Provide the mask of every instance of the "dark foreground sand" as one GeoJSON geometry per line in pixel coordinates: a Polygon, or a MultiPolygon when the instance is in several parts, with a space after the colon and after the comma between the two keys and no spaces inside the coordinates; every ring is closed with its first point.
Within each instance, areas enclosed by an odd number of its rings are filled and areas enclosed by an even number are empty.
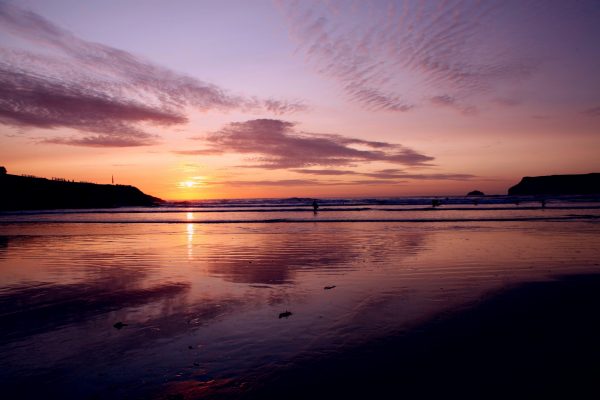
{"type": "Polygon", "coordinates": [[[192,388],[169,396],[173,398],[217,397],[270,399],[419,398],[542,398],[552,396],[562,398],[600,398],[600,275],[567,276],[550,282],[527,283],[493,295],[470,307],[447,314],[411,332],[406,332],[320,359],[300,360],[292,366],[255,377],[240,388],[237,381],[217,387],[217,394],[206,388],[197,391],[192,388]]]}

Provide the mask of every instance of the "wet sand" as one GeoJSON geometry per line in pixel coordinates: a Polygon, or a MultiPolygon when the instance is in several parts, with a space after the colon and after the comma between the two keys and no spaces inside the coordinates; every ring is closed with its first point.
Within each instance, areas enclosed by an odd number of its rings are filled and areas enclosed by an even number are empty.
{"type": "Polygon", "coordinates": [[[368,398],[538,398],[556,396],[567,398],[598,398],[600,391],[600,274],[569,276],[546,282],[525,283],[491,295],[471,305],[448,312],[421,326],[320,359],[298,360],[292,365],[264,376],[257,375],[254,382],[236,382],[216,383],[213,393],[205,387],[189,387],[179,392],[179,399],[193,397],[263,399],[287,398],[302,399],[368,398]]]}
{"type": "Polygon", "coordinates": [[[489,397],[539,397],[537,393],[592,391],[599,351],[596,346],[600,277],[600,234],[596,220],[565,222],[485,222],[401,224],[397,223],[257,224],[117,224],[113,223],[83,224],[0,224],[0,392],[3,398],[110,399],[290,398],[489,397]]]}

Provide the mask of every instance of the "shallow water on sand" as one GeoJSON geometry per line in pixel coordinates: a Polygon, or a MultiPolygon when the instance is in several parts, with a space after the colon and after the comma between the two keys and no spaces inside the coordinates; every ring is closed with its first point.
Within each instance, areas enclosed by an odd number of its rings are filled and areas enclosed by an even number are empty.
{"type": "Polygon", "coordinates": [[[414,327],[436,315],[476,301],[488,293],[520,282],[547,280],[559,275],[600,272],[600,224],[597,219],[570,219],[565,221],[443,222],[353,222],[257,224],[143,223],[0,223],[0,385],[4,392],[29,397],[50,396],[66,398],[129,398],[155,396],[177,391],[181,385],[204,383],[203,388],[217,387],[230,378],[242,385],[245,377],[263,370],[265,375],[303,359],[342,352],[348,347],[414,327]],[[127,324],[120,329],[113,327],[118,321],[127,324]]]}

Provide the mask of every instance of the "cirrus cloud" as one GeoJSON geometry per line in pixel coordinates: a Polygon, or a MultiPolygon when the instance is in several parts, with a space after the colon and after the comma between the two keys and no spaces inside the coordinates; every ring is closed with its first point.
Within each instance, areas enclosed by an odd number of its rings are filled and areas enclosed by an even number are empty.
{"type": "Polygon", "coordinates": [[[337,0],[326,1],[279,1],[280,8],[288,24],[290,35],[297,44],[297,53],[303,56],[306,63],[320,74],[337,82],[347,99],[367,110],[405,112],[419,107],[440,106],[452,109],[464,115],[476,114],[475,104],[484,108],[495,106],[498,98],[504,99],[511,92],[510,105],[520,104],[530,94],[523,89],[524,83],[531,83],[540,99],[545,99],[548,88],[561,85],[565,93],[577,94],[593,92],[597,85],[589,85],[590,73],[584,66],[598,61],[596,46],[592,38],[598,35],[598,3],[594,0],[571,1],[537,0],[505,1],[487,1],[383,0],[374,2],[337,0]],[[567,78],[559,83],[555,77],[563,74],[567,78]]]}
{"type": "Polygon", "coordinates": [[[25,45],[28,50],[0,46],[0,123],[13,126],[52,129],[62,127],[70,128],[84,134],[69,138],[50,138],[44,142],[89,146],[127,146],[152,144],[157,140],[144,126],[170,126],[187,122],[186,112],[188,108],[204,111],[218,109],[260,110],[279,115],[306,109],[303,102],[240,96],[232,94],[220,87],[152,63],[126,51],[81,39],[39,15],[10,4],[0,2],[0,33],[17,40],[3,42],[25,45]]]}

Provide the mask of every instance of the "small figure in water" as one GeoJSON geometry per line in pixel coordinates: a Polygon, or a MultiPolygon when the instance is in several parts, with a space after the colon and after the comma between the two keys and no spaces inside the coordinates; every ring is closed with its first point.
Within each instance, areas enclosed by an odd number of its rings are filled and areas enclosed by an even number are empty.
{"type": "Polygon", "coordinates": [[[442,204],[440,200],[436,199],[432,199],[432,207],[434,208],[440,206],[442,204]]]}
{"type": "Polygon", "coordinates": [[[312,205],[315,216],[316,215],[318,211],[319,206],[316,199],[314,199],[312,205]]]}
{"type": "Polygon", "coordinates": [[[543,199],[541,201],[541,207],[544,208],[546,207],[546,201],[547,200],[543,199]]]}

